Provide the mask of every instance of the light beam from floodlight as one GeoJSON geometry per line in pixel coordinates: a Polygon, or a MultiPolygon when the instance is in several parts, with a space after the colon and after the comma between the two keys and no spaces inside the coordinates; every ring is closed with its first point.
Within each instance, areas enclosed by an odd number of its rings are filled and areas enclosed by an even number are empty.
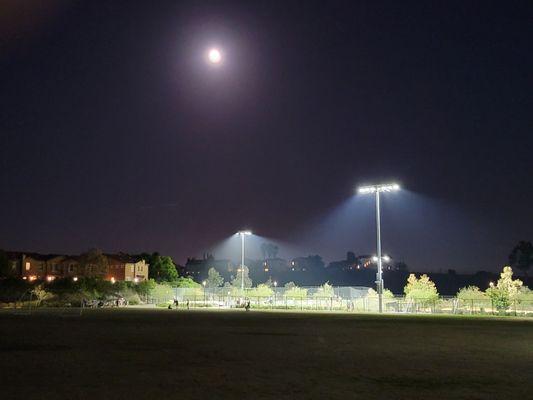
{"type": "Polygon", "coordinates": [[[376,279],[376,283],[378,295],[379,307],[379,312],[383,313],[383,286],[384,286],[382,274],[382,262],[383,258],[381,252],[381,243],[380,220],[380,193],[387,192],[391,192],[400,190],[400,185],[396,183],[387,183],[389,184],[370,185],[359,187],[357,192],[360,194],[368,194],[372,193],[375,194],[376,208],[376,225],[377,247],[377,261],[378,267],[376,279]]]}

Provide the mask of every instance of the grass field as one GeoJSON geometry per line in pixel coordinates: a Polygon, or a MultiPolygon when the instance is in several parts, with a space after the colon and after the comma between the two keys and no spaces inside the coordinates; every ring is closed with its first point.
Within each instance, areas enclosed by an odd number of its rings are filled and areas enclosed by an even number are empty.
{"type": "Polygon", "coordinates": [[[533,321],[516,319],[420,316],[392,316],[277,312],[213,311],[180,311],[161,309],[87,310],[81,317],[50,314],[23,316],[0,313],[0,396],[3,400],[16,399],[343,399],[530,399],[533,392],[533,321]]]}

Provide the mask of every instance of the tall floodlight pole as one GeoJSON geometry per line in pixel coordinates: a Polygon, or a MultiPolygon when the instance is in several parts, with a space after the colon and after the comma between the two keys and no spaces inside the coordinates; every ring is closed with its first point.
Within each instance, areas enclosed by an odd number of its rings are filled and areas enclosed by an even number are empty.
{"type": "Polygon", "coordinates": [[[244,298],[244,273],[245,251],[245,236],[249,236],[253,234],[251,231],[240,231],[237,233],[241,238],[241,267],[240,265],[241,273],[241,294],[244,298]]]}
{"type": "Polygon", "coordinates": [[[382,273],[382,251],[381,247],[380,216],[380,193],[387,192],[397,191],[401,188],[398,184],[395,183],[391,184],[385,184],[364,186],[359,188],[358,191],[361,194],[375,194],[376,220],[377,261],[376,285],[378,294],[379,308],[379,312],[383,313],[383,291],[384,287],[382,273]]]}

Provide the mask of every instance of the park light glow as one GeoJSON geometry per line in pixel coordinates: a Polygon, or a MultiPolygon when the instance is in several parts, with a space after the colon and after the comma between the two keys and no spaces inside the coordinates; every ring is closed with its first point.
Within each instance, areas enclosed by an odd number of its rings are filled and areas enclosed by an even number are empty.
{"type": "Polygon", "coordinates": [[[208,55],[209,62],[213,64],[219,64],[222,60],[222,56],[221,52],[217,49],[215,48],[213,48],[209,50],[208,55]]]}
{"type": "Polygon", "coordinates": [[[372,257],[372,261],[377,262],[377,271],[375,284],[377,288],[379,307],[379,312],[383,313],[383,288],[384,284],[382,274],[383,274],[382,267],[382,261],[388,262],[391,259],[387,256],[382,256],[381,243],[381,231],[380,224],[381,226],[380,207],[380,193],[396,191],[400,190],[400,185],[397,183],[386,183],[388,184],[368,185],[362,186],[358,188],[358,194],[374,194],[376,204],[375,208],[376,214],[376,239],[377,255],[372,257]]]}
{"type": "Polygon", "coordinates": [[[361,194],[366,194],[380,192],[389,192],[396,191],[400,190],[400,185],[396,183],[389,183],[391,184],[386,184],[372,185],[362,186],[358,188],[358,193],[361,194]]]}
{"type": "Polygon", "coordinates": [[[136,277],[133,279],[134,283],[138,283],[139,282],[139,278],[136,277]]]}
{"type": "Polygon", "coordinates": [[[78,281],[78,277],[74,277],[72,278],[74,282],[77,282],[78,281]]]}

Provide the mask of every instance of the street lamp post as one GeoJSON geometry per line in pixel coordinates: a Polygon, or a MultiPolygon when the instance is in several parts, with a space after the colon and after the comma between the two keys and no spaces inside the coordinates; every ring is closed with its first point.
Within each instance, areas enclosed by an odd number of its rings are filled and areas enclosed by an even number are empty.
{"type": "Polygon", "coordinates": [[[383,290],[382,265],[381,243],[380,220],[380,193],[385,192],[399,191],[400,187],[397,183],[385,184],[364,186],[359,188],[358,191],[361,194],[375,194],[376,214],[376,229],[377,251],[377,268],[376,283],[378,295],[379,307],[379,312],[383,313],[383,290]]]}
{"type": "Polygon", "coordinates": [[[241,295],[244,299],[244,273],[245,251],[245,236],[249,236],[252,235],[252,231],[240,231],[237,233],[241,238],[241,268],[240,266],[241,272],[241,295]]]}

